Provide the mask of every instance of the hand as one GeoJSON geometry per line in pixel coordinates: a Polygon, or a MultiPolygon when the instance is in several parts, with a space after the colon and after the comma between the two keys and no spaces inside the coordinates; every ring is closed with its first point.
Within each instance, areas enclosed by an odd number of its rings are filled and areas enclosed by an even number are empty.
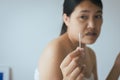
{"type": "Polygon", "coordinates": [[[63,76],[63,80],[82,80],[84,76],[85,66],[83,62],[84,62],[84,57],[85,53],[83,48],[79,48],[79,46],[77,49],[72,52],[68,54],[62,62],[60,66],[60,68],[62,72],[63,76]]]}

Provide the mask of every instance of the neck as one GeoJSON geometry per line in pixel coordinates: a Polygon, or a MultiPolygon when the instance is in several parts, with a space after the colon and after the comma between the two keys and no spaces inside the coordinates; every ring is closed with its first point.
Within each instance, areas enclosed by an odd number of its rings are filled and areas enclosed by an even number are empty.
{"type": "MultiPolygon", "coordinates": [[[[71,46],[72,49],[77,49],[75,48],[79,47],[79,41],[77,39],[76,41],[72,39],[71,38],[67,33],[65,33],[65,37],[66,35],[68,40],[70,46],[71,46]]],[[[81,48],[85,48],[87,46],[85,44],[81,43],[81,48]]]]}

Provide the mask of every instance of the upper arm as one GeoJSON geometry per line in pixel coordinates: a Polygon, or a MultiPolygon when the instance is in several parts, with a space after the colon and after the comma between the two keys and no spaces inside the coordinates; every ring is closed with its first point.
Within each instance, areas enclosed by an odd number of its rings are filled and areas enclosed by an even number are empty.
{"type": "Polygon", "coordinates": [[[62,74],[60,69],[60,65],[63,59],[63,54],[62,56],[63,53],[61,52],[63,51],[60,46],[59,48],[59,45],[54,44],[56,45],[52,44],[54,45],[49,45],[45,50],[43,53],[43,55],[42,55],[40,60],[39,63],[39,71],[41,80],[62,80],[62,74]]]}

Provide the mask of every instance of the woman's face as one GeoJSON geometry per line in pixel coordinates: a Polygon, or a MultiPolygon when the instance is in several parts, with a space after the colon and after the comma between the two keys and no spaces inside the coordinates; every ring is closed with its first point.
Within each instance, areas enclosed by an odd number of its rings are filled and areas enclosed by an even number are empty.
{"type": "Polygon", "coordinates": [[[97,6],[89,1],[85,0],[87,1],[84,1],[77,6],[70,16],[66,16],[68,15],[64,14],[64,21],[67,26],[68,31],[67,29],[67,31],[70,38],[75,41],[78,41],[78,38],[80,32],[82,36],[82,43],[87,44],[91,44],[95,42],[98,37],[100,33],[102,22],[103,21],[102,16],[102,12],[101,8],[97,6]]]}

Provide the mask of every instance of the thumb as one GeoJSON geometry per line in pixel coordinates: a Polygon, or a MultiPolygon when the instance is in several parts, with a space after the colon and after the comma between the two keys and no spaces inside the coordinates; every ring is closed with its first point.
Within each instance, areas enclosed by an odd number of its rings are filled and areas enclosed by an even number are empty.
{"type": "Polygon", "coordinates": [[[84,56],[85,55],[85,51],[84,48],[77,47],[76,49],[69,54],[71,58],[77,57],[80,56],[84,56]]]}

